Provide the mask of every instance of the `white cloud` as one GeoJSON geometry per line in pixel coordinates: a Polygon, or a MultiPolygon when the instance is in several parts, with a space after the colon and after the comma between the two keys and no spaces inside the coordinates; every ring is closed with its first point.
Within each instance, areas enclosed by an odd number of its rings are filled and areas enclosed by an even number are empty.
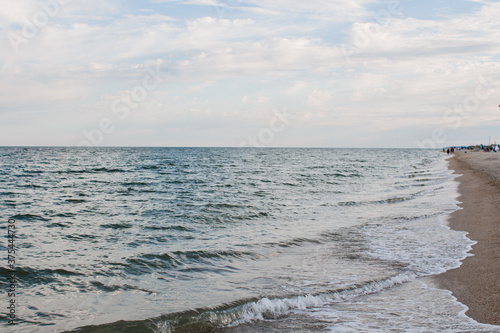
{"type": "Polygon", "coordinates": [[[309,94],[308,99],[308,104],[315,107],[323,108],[327,107],[330,101],[331,97],[331,92],[327,91],[315,90],[309,94]]]}
{"type": "Polygon", "coordinates": [[[291,0],[241,0],[237,1],[227,0],[188,0],[184,1],[176,0],[155,0],[155,2],[162,3],[174,3],[192,5],[210,6],[216,9],[220,9],[220,15],[237,10],[262,15],[280,16],[293,14],[297,14],[317,19],[338,20],[349,20],[353,18],[359,18],[369,15],[365,7],[368,4],[378,3],[378,0],[313,0],[309,1],[291,0]]]}
{"type": "Polygon", "coordinates": [[[25,19],[31,20],[34,13],[38,10],[40,10],[40,8],[35,0],[28,0],[21,2],[5,0],[0,0],[0,5],[2,9],[0,12],[0,23],[3,28],[7,27],[11,24],[23,24],[25,19]]]}
{"type": "Polygon", "coordinates": [[[500,3],[489,3],[480,10],[473,14],[463,15],[440,20],[430,20],[407,18],[403,19],[392,18],[388,24],[364,24],[358,23],[351,26],[347,48],[353,52],[352,58],[374,58],[383,57],[401,60],[407,58],[421,58],[446,57],[481,56],[485,55],[496,59],[496,55],[500,51],[500,47],[497,41],[497,37],[500,32],[500,27],[497,23],[497,18],[500,13],[500,3]]]}
{"type": "Polygon", "coordinates": [[[295,95],[299,94],[304,91],[307,87],[308,85],[306,82],[302,81],[295,81],[286,91],[287,94],[291,95],[295,95]]]}
{"type": "Polygon", "coordinates": [[[216,0],[154,0],[154,2],[159,3],[175,3],[184,4],[195,5],[212,6],[216,6],[221,4],[216,0]]]}
{"type": "MultiPolygon", "coordinates": [[[[260,10],[260,13],[269,13],[273,15],[282,15],[299,14],[310,18],[327,20],[348,21],[357,18],[365,17],[370,14],[366,9],[367,4],[379,2],[376,0],[313,0],[309,1],[293,0],[248,0],[240,2],[254,6],[260,10]]],[[[253,7],[246,7],[251,10],[253,7]]]]}
{"type": "Polygon", "coordinates": [[[243,42],[231,44],[231,47],[210,52],[201,53],[188,60],[180,62],[179,70],[186,79],[204,78],[253,77],[257,76],[272,77],[290,76],[305,71],[329,73],[334,69],[343,65],[343,59],[339,48],[320,44],[316,41],[308,40],[303,38],[295,39],[281,39],[276,38],[257,42],[243,42]]]}

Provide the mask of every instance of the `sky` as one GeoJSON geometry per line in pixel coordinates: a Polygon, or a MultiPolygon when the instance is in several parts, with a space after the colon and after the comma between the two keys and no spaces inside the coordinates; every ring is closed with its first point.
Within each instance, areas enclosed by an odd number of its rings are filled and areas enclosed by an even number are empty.
{"type": "Polygon", "coordinates": [[[500,2],[485,0],[238,0],[86,0],[0,0],[0,146],[123,146],[270,147],[380,147],[435,148],[500,141],[500,2]]]}

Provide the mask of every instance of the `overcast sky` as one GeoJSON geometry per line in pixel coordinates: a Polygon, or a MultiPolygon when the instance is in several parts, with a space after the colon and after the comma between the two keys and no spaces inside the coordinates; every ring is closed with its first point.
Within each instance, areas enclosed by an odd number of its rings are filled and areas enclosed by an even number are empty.
{"type": "Polygon", "coordinates": [[[431,0],[380,1],[376,0],[153,0],[147,1],[79,0],[0,0],[0,145],[207,146],[382,147],[440,147],[455,144],[486,143],[489,137],[500,142],[500,3],[495,1],[431,0]]]}

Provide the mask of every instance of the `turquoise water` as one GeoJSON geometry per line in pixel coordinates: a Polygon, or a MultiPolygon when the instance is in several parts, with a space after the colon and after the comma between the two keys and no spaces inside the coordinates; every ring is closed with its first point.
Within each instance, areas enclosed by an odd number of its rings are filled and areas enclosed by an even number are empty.
{"type": "MultiPolygon", "coordinates": [[[[16,332],[58,332],[69,330],[92,332],[192,332],[213,331],[228,332],[387,331],[391,329],[424,332],[447,331],[500,331],[497,327],[478,324],[463,315],[465,309],[446,291],[436,289],[428,277],[458,266],[472,244],[463,233],[450,230],[443,221],[456,208],[456,185],[442,155],[435,151],[379,149],[129,148],[42,148],[0,147],[0,206],[5,224],[9,218],[16,220],[18,255],[15,273],[19,281],[16,299],[18,306],[16,332]]],[[[2,288],[6,288],[9,271],[2,267],[2,288]]],[[[6,238],[1,249],[6,254],[6,238]]]]}

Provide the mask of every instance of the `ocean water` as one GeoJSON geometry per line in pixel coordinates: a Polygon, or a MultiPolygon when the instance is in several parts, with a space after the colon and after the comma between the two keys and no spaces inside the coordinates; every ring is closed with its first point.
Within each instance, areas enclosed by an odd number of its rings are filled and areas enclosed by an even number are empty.
{"type": "MultiPolygon", "coordinates": [[[[436,288],[432,276],[459,266],[473,243],[464,233],[451,230],[446,225],[447,215],[457,209],[457,185],[443,155],[431,150],[383,149],[141,148],[84,148],[2,147],[0,151],[0,206],[2,225],[14,218],[16,226],[16,326],[8,325],[4,309],[0,330],[10,332],[417,332],[500,332],[500,327],[480,324],[464,315],[466,308],[447,291],[436,288]]],[[[0,270],[2,291],[8,289],[6,258],[0,270]]],[[[3,228],[1,252],[7,254],[7,229],[3,228]]],[[[6,310],[9,300],[4,292],[0,306],[6,310]]]]}

